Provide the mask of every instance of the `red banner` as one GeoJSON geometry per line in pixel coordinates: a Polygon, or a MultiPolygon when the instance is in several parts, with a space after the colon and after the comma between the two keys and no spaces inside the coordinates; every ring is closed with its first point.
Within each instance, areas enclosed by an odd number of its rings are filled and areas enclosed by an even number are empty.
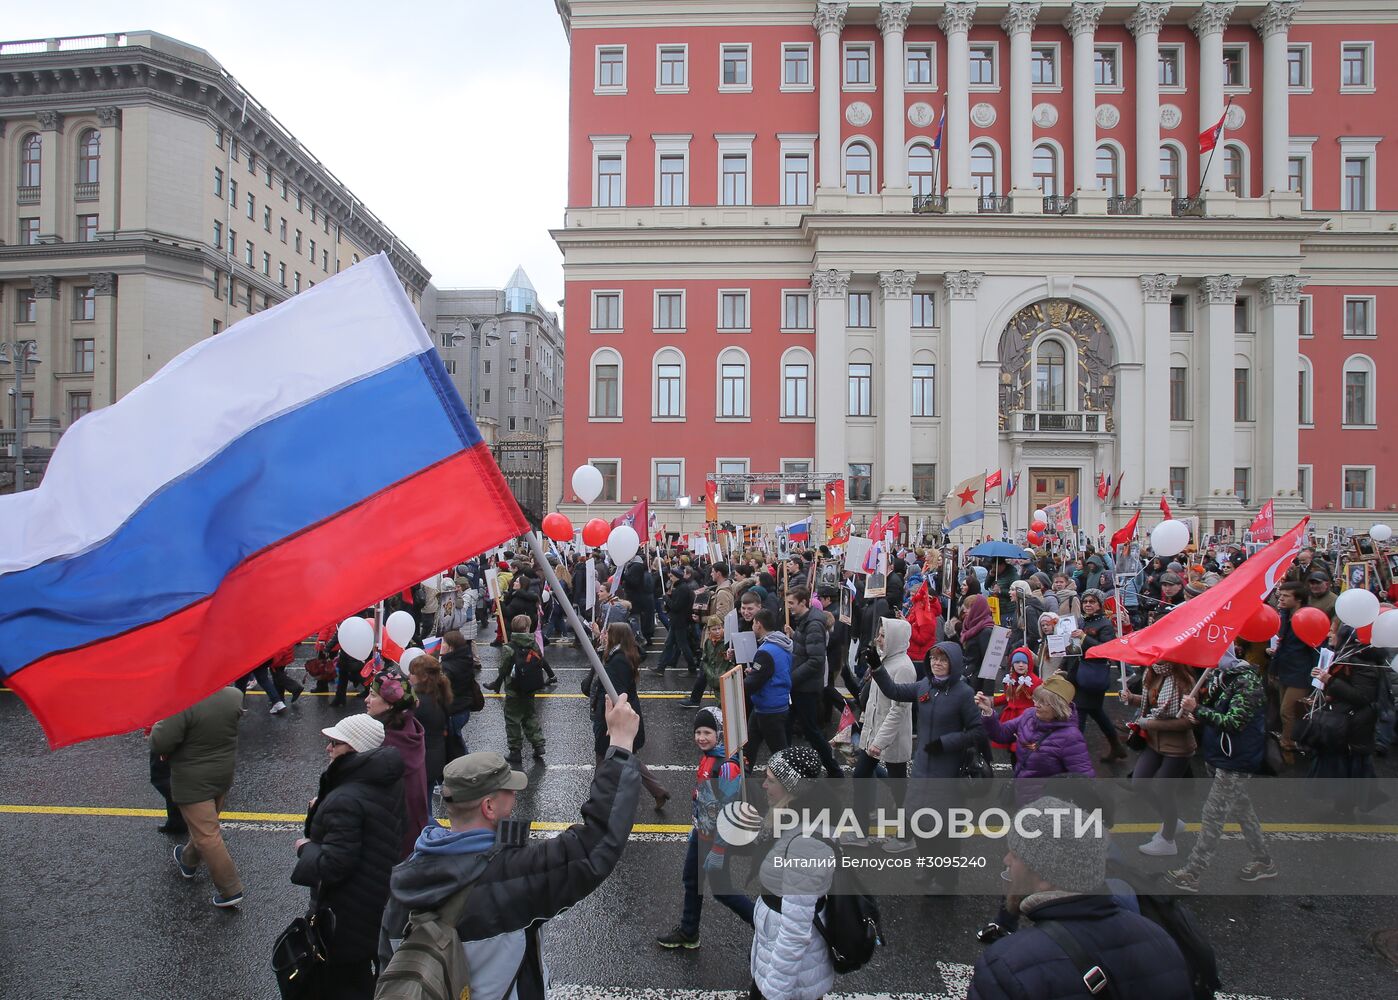
{"type": "Polygon", "coordinates": [[[614,528],[627,525],[633,528],[644,544],[648,531],[648,499],[640,501],[631,507],[627,512],[612,520],[611,525],[614,528]]]}
{"type": "Polygon", "coordinates": [[[1003,480],[1003,470],[997,469],[995,472],[988,475],[985,482],[985,490],[988,491],[996,487],[1002,486],[1003,480]]]}
{"type": "Polygon", "coordinates": [[[1274,501],[1269,499],[1263,506],[1254,520],[1250,528],[1254,541],[1269,542],[1274,539],[1274,501]]]}
{"type": "Polygon", "coordinates": [[[843,527],[844,535],[843,540],[838,539],[837,518],[846,512],[845,501],[845,480],[837,479],[827,483],[824,490],[825,506],[825,531],[828,544],[836,545],[843,544],[848,541],[848,518],[845,519],[843,527]]]}
{"type": "Polygon", "coordinates": [[[705,518],[707,523],[715,523],[718,521],[717,504],[717,483],[711,480],[706,482],[705,511],[705,518]]]}
{"type": "Polygon", "coordinates": [[[1086,653],[1087,658],[1099,658],[1143,665],[1167,661],[1203,668],[1215,667],[1236,638],[1239,631],[1272,591],[1304,545],[1309,518],[1304,518],[1295,527],[1265,549],[1248,559],[1235,571],[1197,597],[1187,600],[1154,624],[1122,638],[1095,646],[1086,653]]]}

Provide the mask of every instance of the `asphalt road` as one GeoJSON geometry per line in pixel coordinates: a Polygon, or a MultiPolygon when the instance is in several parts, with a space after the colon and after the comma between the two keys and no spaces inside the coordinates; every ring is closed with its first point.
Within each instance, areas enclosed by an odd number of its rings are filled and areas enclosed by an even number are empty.
{"type": "MultiPolygon", "coordinates": [[[[279,717],[270,716],[261,694],[249,694],[240,740],[238,777],[225,809],[251,816],[226,822],[224,832],[248,890],[238,911],[214,910],[207,874],[189,883],[178,877],[169,855],[174,841],[156,832],[160,800],[147,781],[147,754],[140,735],[110,738],[51,753],[33,720],[13,693],[0,696],[0,998],[273,998],[278,995],[268,963],[272,940],[305,905],[305,891],[288,882],[299,821],[326,761],[320,729],[346,713],[310,695],[279,717]]],[[[663,678],[647,673],[641,683],[648,742],[642,755],[675,797],[662,815],[646,799],[619,869],[596,894],[550,923],[544,940],[559,995],[582,1000],[598,996],[706,999],[746,988],[751,931],[720,905],[707,904],[701,950],[663,953],[652,939],[675,924],[681,900],[679,874],[692,778],[691,711],[674,703],[689,686],[689,674],[672,670],[663,678]]],[[[1270,898],[1198,897],[1187,904],[1201,917],[1219,954],[1226,989],[1237,995],[1273,998],[1374,997],[1398,995],[1396,972],[1367,943],[1375,929],[1398,927],[1395,896],[1270,898]]],[[[870,966],[837,982],[841,993],[961,997],[979,949],[972,932],[993,915],[998,899],[986,897],[883,899],[887,945],[870,966]]],[[[563,681],[541,708],[550,765],[532,769],[523,807],[528,818],[553,825],[572,822],[585,796],[591,769],[591,731],[577,686],[584,674],[582,655],[568,647],[549,647],[563,681]]],[[[505,749],[500,704],[492,700],[470,726],[471,749],[505,749]]],[[[1225,847],[1218,869],[1240,860],[1237,844],[1225,847]]],[[[1398,765],[1382,762],[1383,776],[1398,776],[1398,765]]],[[[493,652],[486,648],[486,678],[493,676],[493,652]]],[[[1398,887],[1392,870],[1376,877],[1398,887]]]]}

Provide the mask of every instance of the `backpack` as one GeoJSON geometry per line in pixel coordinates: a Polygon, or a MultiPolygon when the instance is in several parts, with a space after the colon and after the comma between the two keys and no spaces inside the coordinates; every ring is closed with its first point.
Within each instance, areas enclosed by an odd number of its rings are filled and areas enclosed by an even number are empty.
{"type": "Polygon", "coordinates": [[[1109,862],[1109,874],[1128,883],[1134,892],[1140,914],[1166,931],[1181,951],[1190,982],[1192,996],[1197,1000],[1212,1000],[1222,985],[1219,975],[1216,954],[1202,926],[1192,912],[1174,896],[1149,893],[1139,887],[1145,883],[1143,877],[1127,866],[1109,862]]]}
{"type": "MultiPolygon", "coordinates": [[[[874,897],[862,891],[863,887],[850,875],[851,888],[858,891],[825,895],[818,903],[814,922],[816,929],[824,940],[835,971],[842,974],[860,969],[870,961],[877,946],[884,943],[879,909],[874,897]]],[[[841,852],[838,845],[833,845],[838,865],[841,852]]]]}
{"type": "Polygon", "coordinates": [[[515,685],[516,691],[522,694],[530,694],[542,690],[546,685],[545,663],[542,653],[537,649],[516,650],[514,663],[515,685]]]}
{"type": "Polygon", "coordinates": [[[385,968],[380,972],[374,994],[375,1000],[465,1000],[470,994],[469,970],[457,927],[472,885],[468,884],[441,904],[436,911],[413,911],[410,915],[406,936],[385,968]]]}

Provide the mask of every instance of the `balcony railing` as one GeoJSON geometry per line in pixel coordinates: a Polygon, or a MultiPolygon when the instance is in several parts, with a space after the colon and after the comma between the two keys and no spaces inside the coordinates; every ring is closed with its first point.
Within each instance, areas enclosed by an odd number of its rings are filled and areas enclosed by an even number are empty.
{"type": "Polygon", "coordinates": [[[913,197],[913,213],[918,214],[944,214],[947,210],[947,200],[945,195],[933,194],[920,194],[913,197]]]}
{"type": "Polygon", "coordinates": [[[1078,210],[1078,201],[1075,196],[1061,195],[1044,196],[1043,203],[1043,213],[1059,215],[1076,214],[1078,210]]]}
{"type": "Polygon", "coordinates": [[[1100,433],[1102,425],[1102,415],[1094,413],[1050,412],[1020,412],[1019,417],[1019,430],[1027,432],[1045,431],[1079,433],[1100,433]]]}
{"type": "Polygon", "coordinates": [[[75,185],[74,200],[78,202],[89,202],[98,200],[100,185],[98,182],[77,182],[75,185]]]}
{"type": "Polygon", "coordinates": [[[1109,216],[1137,216],[1141,214],[1141,199],[1137,197],[1121,195],[1123,196],[1114,196],[1108,199],[1107,210],[1109,216]]]}
{"type": "Polygon", "coordinates": [[[984,214],[1009,214],[1012,210],[1009,196],[989,195],[981,195],[978,200],[978,212],[984,214]]]}
{"type": "Polygon", "coordinates": [[[18,186],[17,205],[35,205],[39,203],[40,197],[40,188],[37,186],[18,186]]]}
{"type": "Polygon", "coordinates": [[[1172,203],[1172,214],[1176,217],[1204,217],[1206,213],[1205,199],[1201,196],[1193,198],[1175,198],[1172,203]]]}

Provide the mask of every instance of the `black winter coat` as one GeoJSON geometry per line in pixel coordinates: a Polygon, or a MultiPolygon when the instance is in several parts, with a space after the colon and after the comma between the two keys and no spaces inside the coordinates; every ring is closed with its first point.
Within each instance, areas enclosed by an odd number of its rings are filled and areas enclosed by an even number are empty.
{"type": "Polygon", "coordinates": [[[825,688],[826,675],[827,637],[823,613],[810,609],[799,619],[792,618],[792,660],[791,681],[793,693],[812,693],[821,691],[825,688]]]}
{"type": "MultiPolygon", "coordinates": [[[[1089,959],[1100,965],[1114,985],[1116,996],[1163,1000],[1191,1000],[1192,994],[1181,951],[1163,928],[1139,914],[1124,910],[1108,895],[1064,896],[1031,909],[1026,915],[1036,923],[1052,919],[1071,932],[1089,959]]],[[[992,944],[977,960],[967,1000],[1088,1000],[1082,972],[1075,967],[1060,946],[1042,930],[1031,926],[992,944]]]]}
{"type": "Polygon", "coordinates": [[[529,630],[530,635],[538,629],[540,606],[540,599],[537,593],[525,586],[521,589],[509,591],[503,605],[503,610],[507,628],[511,628],[511,624],[515,616],[522,615],[528,617],[530,623],[529,630]]]}
{"type": "Polygon", "coordinates": [[[1347,717],[1346,739],[1350,753],[1362,755],[1373,754],[1375,750],[1378,713],[1379,685],[1386,682],[1383,673],[1388,669],[1369,662],[1355,662],[1370,649],[1366,650],[1355,656],[1350,657],[1347,665],[1331,667],[1334,671],[1324,689],[1324,696],[1333,703],[1335,709],[1353,713],[1347,717]]]}
{"type": "Polygon", "coordinates": [[[441,666],[452,686],[453,700],[448,710],[451,715],[469,710],[469,704],[479,686],[478,674],[479,668],[464,648],[445,654],[441,660],[441,666]]]}
{"type": "Polygon", "coordinates": [[[432,787],[441,782],[446,759],[449,722],[446,710],[430,695],[420,692],[414,714],[424,729],[424,755],[428,794],[430,799],[432,787]]]}
{"type": "MultiPolygon", "coordinates": [[[[594,735],[594,752],[598,755],[604,754],[610,745],[610,738],[607,732],[605,716],[606,704],[606,692],[602,685],[596,682],[595,674],[589,670],[582,682],[582,693],[588,697],[594,735]]],[[[628,701],[639,714],[640,709],[634,672],[623,651],[619,648],[613,650],[604,663],[604,668],[618,693],[628,695],[628,701]]],[[[633,749],[638,753],[645,745],[644,719],[642,716],[636,738],[633,743],[633,749]]]]}
{"type": "Polygon", "coordinates": [[[405,810],[402,781],[405,767],[396,748],[381,747],[335,759],[321,776],[317,801],[306,816],[305,835],[311,841],[302,847],[290,881],[312,888],[313,906],[327,906],[335,913],[335,932],[328,948],[331,961],[351,962],[374,958],[377,950],[379,925],[388,899],[390,873],[399,859],[405,810]]]}

